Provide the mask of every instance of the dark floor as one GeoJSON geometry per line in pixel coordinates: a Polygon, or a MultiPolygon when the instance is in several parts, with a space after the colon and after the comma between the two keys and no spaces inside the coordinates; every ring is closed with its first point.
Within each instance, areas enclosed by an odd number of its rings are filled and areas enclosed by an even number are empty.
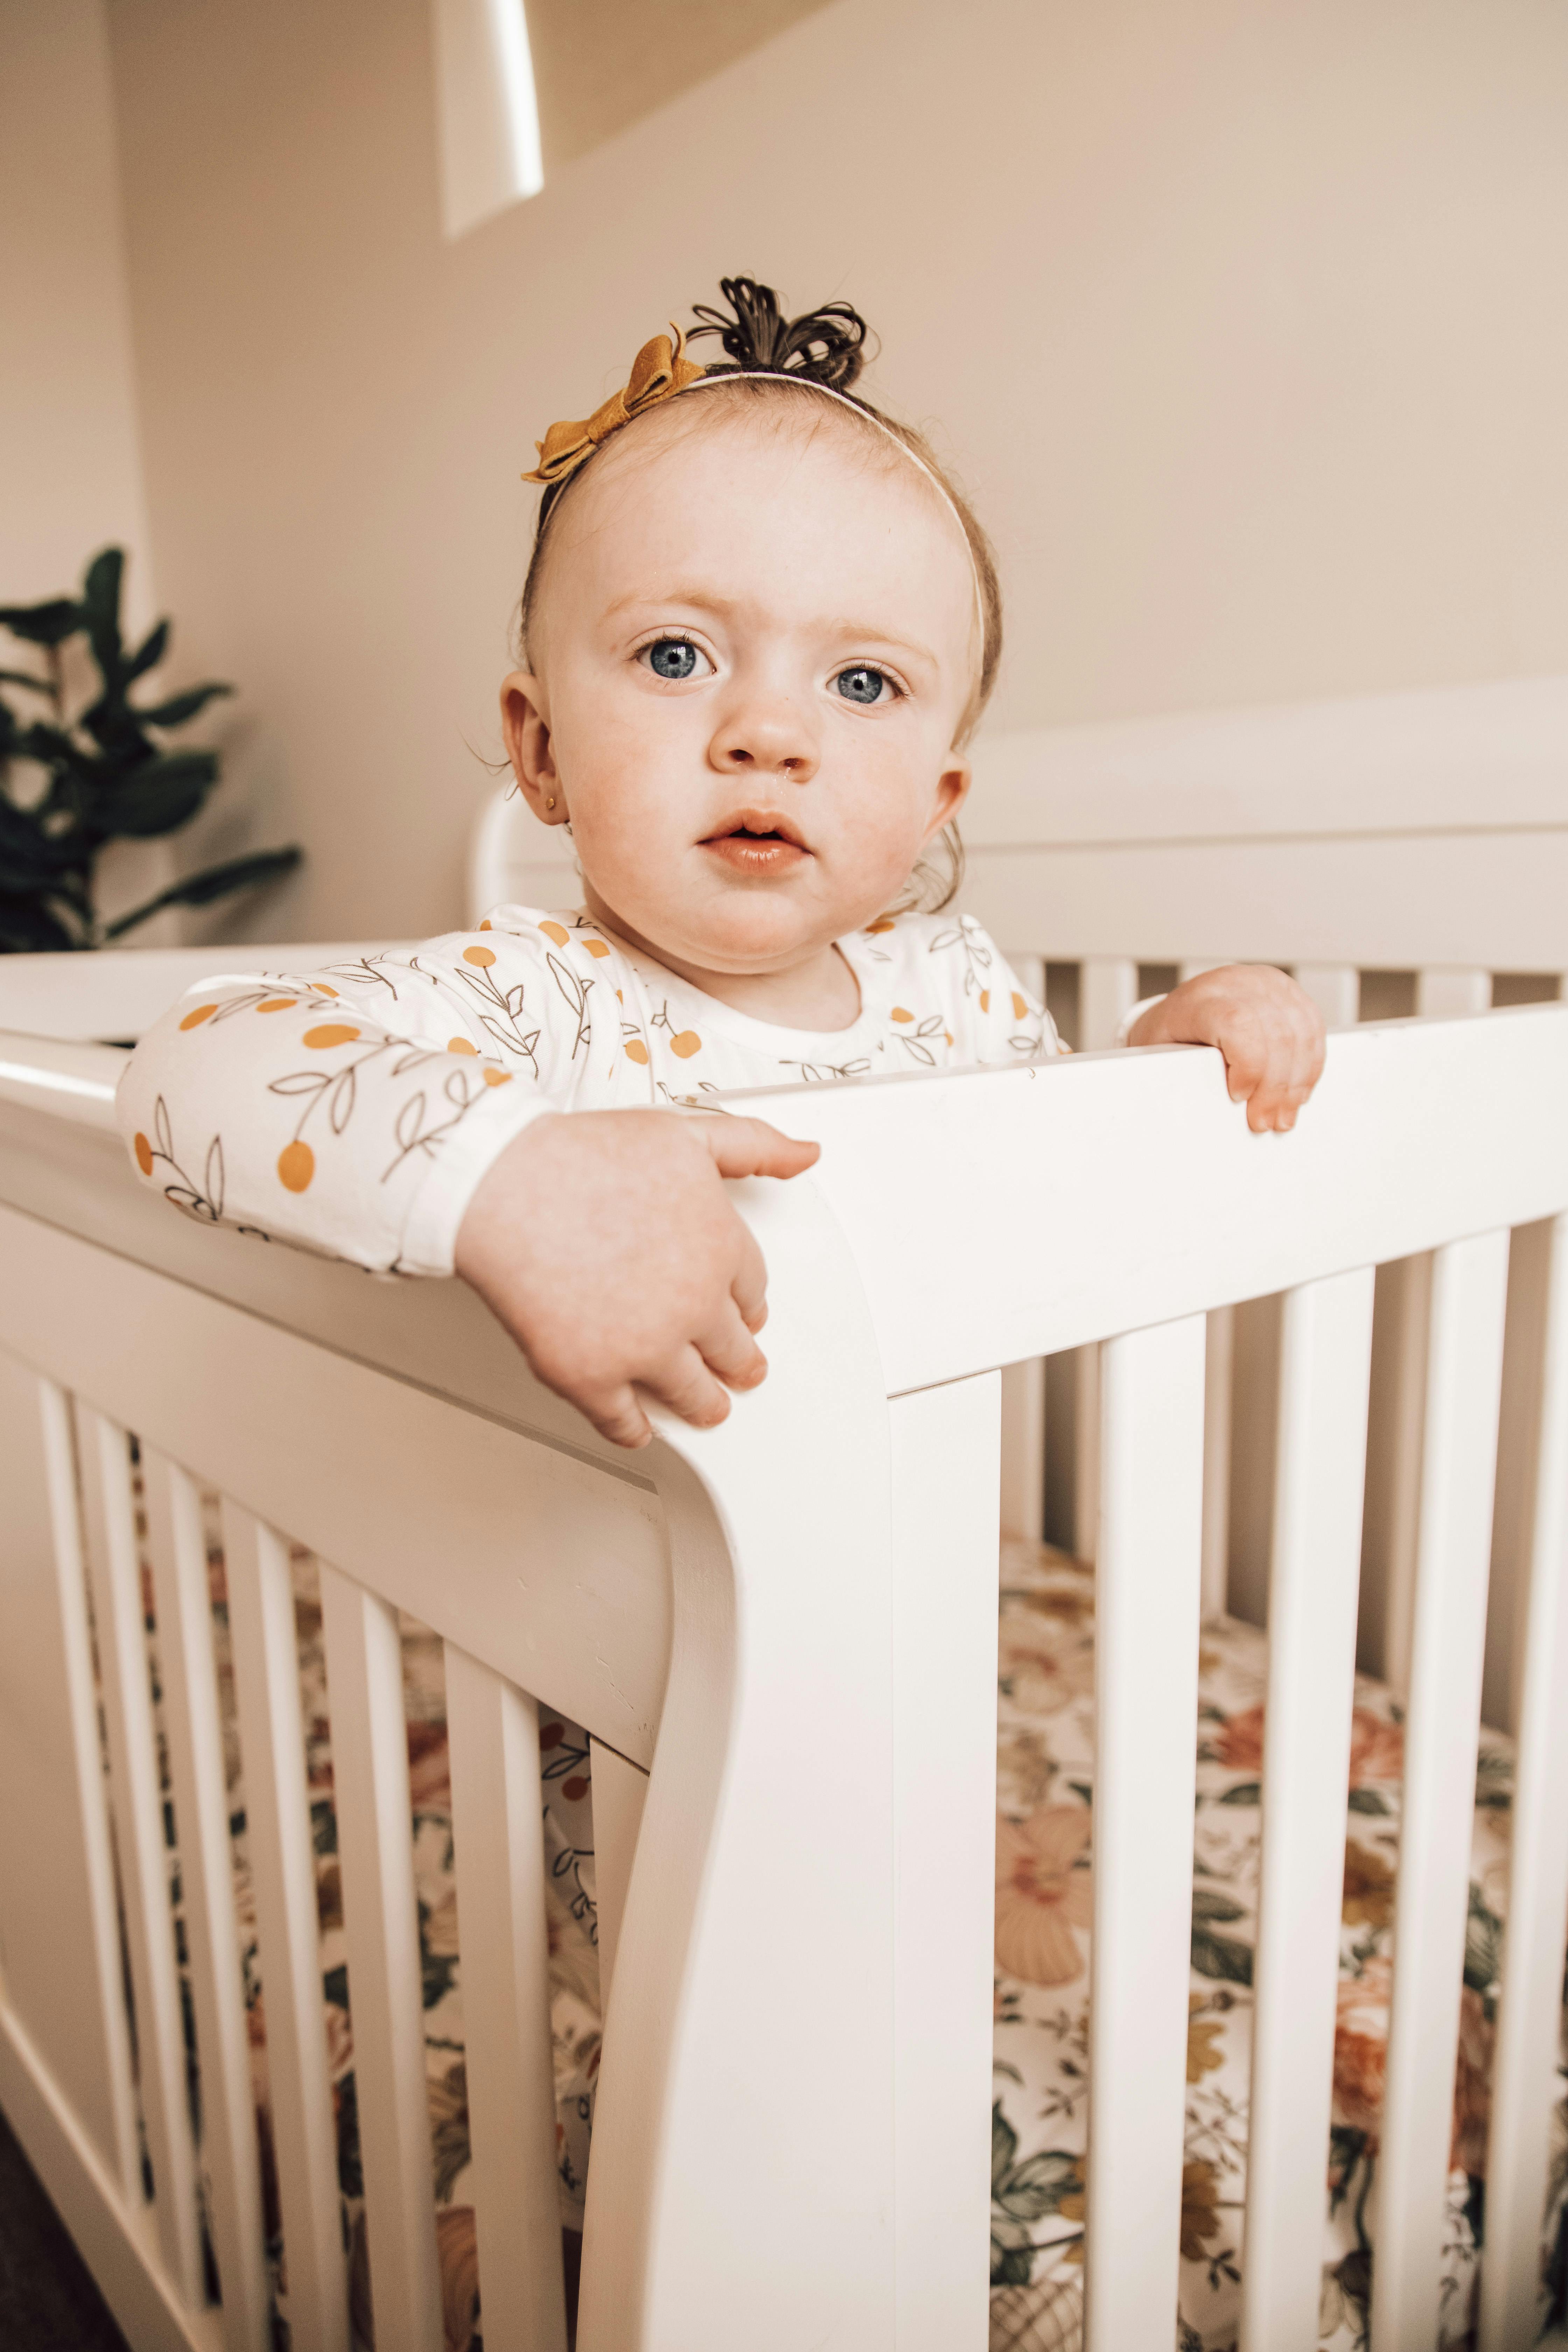
{"type": "Polygon", "coordinates": [[[5,2123],[0,2116],[0,2347],[6,2352],[130,2352],[67,2231],[5,2123]]]}

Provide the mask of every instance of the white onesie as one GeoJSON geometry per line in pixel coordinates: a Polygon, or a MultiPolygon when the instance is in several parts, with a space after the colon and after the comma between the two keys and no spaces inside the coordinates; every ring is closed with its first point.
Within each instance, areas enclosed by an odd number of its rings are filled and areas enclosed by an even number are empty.
{"type": "Polygon", "coordinates": [[[973,918],[950,914],[887,916],[837,943],[860,985],[860,1015],[847,1030],[802,1033],[757,1020],[713,1000],[581,914],[499,907],[478,928],[304,976],[218,975],[195,987],[140,1042],[119,1088],[117,1115],[143,1181],[188,1213],[345,1257],[380,1273],[449,1275],[458,1227],[478,1182],[504,1146],[535,1117],[555,1109],[696,1106],[730,1090],[925,1069],[1016,1065],[1062,1052],[1054,1026],[973,918]]]}

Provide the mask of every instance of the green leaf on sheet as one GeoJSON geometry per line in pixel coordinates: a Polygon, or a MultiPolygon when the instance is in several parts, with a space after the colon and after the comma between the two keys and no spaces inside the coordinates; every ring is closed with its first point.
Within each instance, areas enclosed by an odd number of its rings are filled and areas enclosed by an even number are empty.
{"type": "Polygon", "coordinates": [[[1237,1784],[1214,1800],[1220,1804],[1256,1807],[1260,1804],[1261,1789],[1258,1781],[1237,1784]]]}
{"type": "Polygon", "coordinates": [[[1245,1917],[1245,1909],[1229,1897],[1208,1888],[1194,1887],[1193,1896],[1193,1912],[1194,1918],[1209,1921],[1232,1922],[1245,1917]]]}
{"type": "Polygon", "coordinates": [[[1192,1934],[1192,1965],[1201,1975],[1225,1981],[1249,1986],[1253,1983],[1253,1953],[1248,1946],[1194,1923],[1192,1934]]]}
{"type": "Polygon", "coordinates": [[[1353,1788],[1349,1792],[1348,1802],[1350,1812],[1376,1817],[1388,1817],[1392,1810],[1378,1790],[1369,1788],[1353,1788]]]}

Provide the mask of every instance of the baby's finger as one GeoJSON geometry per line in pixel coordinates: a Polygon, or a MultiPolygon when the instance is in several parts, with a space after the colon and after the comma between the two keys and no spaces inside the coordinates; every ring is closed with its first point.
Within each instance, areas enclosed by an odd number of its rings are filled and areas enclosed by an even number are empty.
{"type": "Polygon", "coordinates": [[[572,1397],[569,1401],[576,1404],[600,1433],[611,1442],[628,1450],[637,1450],[650,1444],[653,1431],[629,1384],[624,1384],[602,1395],[572,1397]]]}
{"type": "Polygon", "coordinates": [[[696,1347],[689,1343],[678,1349],[661,1363],[640,1376],[638,1384],[679,1418],[697,1427],[713,1427],[727,1418],[731,1408],[728,1395],[703,1361],[696,1347]]]}
{"type": "Polygon", "coordinates": [[[736,1307],[726,1299],[711,1327],[697,1335],[696,1344],[700,1356],[716,1377],[731,1388],[745,1390],[757,1386],[766,1376],[767,1361],[736,1307]]]}
{"type": "Polygon", "coordinates": [[[1226,1039],[1222,1047],[1226,1068],[1227,1087],[1232,1102],[1252,1102],[1269,1075],[1269,1056],[1263,1040],[1248,1037],[1245,1039],[1226,1039]]]}
{"type": "Polygon", "coordinates": [[[737,1179],[756,1174],[785,1179],[803,1172],[819,1158],[819,1145],[789,1138],[763,1120],[742,1117],[713,1116],[701,1120],[702,1135],[721,1177],[737,1179]]]}

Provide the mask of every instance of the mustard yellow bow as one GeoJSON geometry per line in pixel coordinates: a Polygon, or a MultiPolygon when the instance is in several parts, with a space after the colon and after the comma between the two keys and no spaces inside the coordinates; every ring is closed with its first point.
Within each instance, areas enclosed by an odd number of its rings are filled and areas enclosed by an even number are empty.
{"type": "Polygon", "coordinates": [[[672,322],[670,337],[660,333],[647,342],[637,354],[626,386],[606,401],[586,420],[556,422],[549,427],[544,440],[537,445],[539,466],[521,478],[531,483],[549,484],[563,481],[607,436],[636,415],[703,376],[706,370],[684,358],[685,337],[672,322]]]}

